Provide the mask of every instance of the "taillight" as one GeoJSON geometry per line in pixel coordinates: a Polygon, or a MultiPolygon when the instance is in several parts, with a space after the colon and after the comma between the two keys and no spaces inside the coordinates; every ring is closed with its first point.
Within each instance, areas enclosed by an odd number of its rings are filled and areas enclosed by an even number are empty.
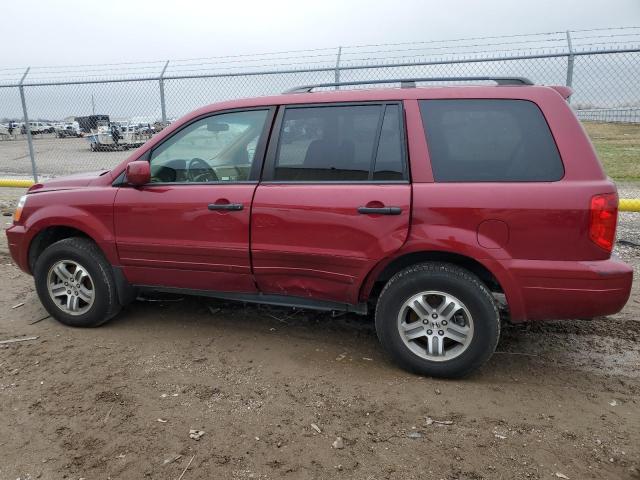
{"type": "Polygon", "coordinates": [[[591,240],[596,244],[607,251],[611,251],[614,243],[615,237],[618,209],[618,199],[617,194],[613,193],[595,195],[591,198],[590,209],[590,223],[589,232],[591,240]]]}

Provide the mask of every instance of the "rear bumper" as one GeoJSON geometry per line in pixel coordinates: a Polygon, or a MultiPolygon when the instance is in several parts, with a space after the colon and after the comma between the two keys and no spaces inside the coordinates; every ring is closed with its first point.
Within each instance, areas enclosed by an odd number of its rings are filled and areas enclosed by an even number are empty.
{"type": "Polygon", "coordinates": [[[520,307],[511,312],[514,321],[582,318],[590,318],[618,313],[624,307],[629,298],[633,279],[633,268],[613,256],[610,260],[573,262],[551,261],[513,260],[507,267],[520,290],[520,307]]]}

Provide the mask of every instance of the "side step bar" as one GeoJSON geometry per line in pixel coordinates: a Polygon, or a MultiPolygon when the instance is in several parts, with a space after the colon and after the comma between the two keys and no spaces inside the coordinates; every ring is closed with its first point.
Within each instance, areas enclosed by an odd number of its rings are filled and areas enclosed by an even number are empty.
{"type": "Polygon", "coordinates": [[[257,293],[246,293],[220,292],[204,290],[197,290],[169,287],[147,286],[135,286],[142,291],[150,291],[179,294],[207,297],[242,302],[282,306],[316,310],[323,311],[330,311],[351,312],[365,316],[368,312],[368,303],[350,304],[328,301],[316,300],[303,297],[257,293]]]}

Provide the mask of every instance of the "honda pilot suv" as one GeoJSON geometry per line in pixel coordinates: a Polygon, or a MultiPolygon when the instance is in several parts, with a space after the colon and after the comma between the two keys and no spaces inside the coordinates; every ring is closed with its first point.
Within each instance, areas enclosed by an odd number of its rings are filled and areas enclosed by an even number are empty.
{"type": "Polygon", "coordinates": [[[402,88],[357,89],[331,84],[303,87],[279,96],[237,100],[206,106],[173,123],[112,170],[51,180],[34,186],[20,199],[12,226],[6,231],[12,256],[22,270],[33,275],[39,298],[49,313],[64,324],[79,327],[96,327],[113,317],[141,291],[150,290],[331,311],[375,312],[375,327],[382,346],[405,370],[433,376],[462,377],[489,360],[499,340],[501,319],[513,322],[596,317],[621,311],[631,293],[632,269],[612,256],[617,218],[617,188],[605,175],[590,142],[566,100],[571,92],[567,87],[536,86],[521,78],[494,78],[496,84],[433,86],[402,80],[402,88]]]}

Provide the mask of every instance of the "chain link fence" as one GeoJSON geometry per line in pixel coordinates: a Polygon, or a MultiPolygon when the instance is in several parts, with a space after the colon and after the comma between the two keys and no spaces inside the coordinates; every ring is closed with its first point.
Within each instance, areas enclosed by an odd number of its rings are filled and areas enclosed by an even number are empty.
{"type": "Polygon", "coordinates": [[[202,105],[235,98],[276,94],[299,85],[335,82],[365,81],[389,78],[478,76],[524,76],[539,84],[570,85],[575,90],[570,102],[581,120],[604,122],[640,122],[640,28],[593,30],[394,44],[368,45],[171,61],[44,67],[26,69],[0,68],[0,177],[47,177],[111,168],[128,156],[130,152],[175,119],[202,105]]]}

